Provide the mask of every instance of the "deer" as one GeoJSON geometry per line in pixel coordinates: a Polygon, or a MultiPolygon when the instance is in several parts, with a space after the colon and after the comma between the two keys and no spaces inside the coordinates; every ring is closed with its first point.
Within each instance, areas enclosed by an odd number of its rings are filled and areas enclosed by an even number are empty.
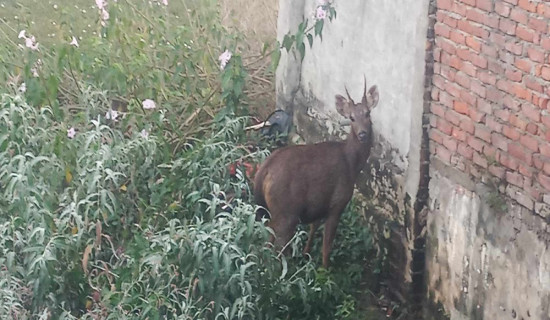
{"type": "Polygon", "coordinates": [[[309,234],[303,253],[308,255],[311,249],[315,232],[325,222],[322,249],[322,266],[328,270],[330,253],[341,215],[352,197],[356,180],[370,155],[373,142],[373,133],[370,113],[378,105],[379,93],[376,84],[367,91],[366,78],[361,103],[355,103],[344,85],[348,100],[340,95],[335,95],[337,112],[351,122],[351,131],[345,141],[330,141],[313,144],[288,146],[274,151],[263,163],[258,170],[254,180],[254,200],[262,209],[257,212],[257,220],[269,214],[270,218],[268,225],[273,231],[270,241],[275,247],[283,251],[294,235],[298,224],[310,224],[309,234]]]}

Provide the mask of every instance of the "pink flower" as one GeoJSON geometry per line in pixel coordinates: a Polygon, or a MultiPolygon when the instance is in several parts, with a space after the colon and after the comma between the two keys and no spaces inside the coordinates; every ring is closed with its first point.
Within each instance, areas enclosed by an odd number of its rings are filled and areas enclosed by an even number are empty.
{"type": "Polygon", "coordinates": [[[67,136],[68,138],[73,139],[75,137],[76,133],[75,129],[73,128],[75,127],[72,127],[67,130],[67,136]]]}
{"type": "Polygon", "coordinates": [[[25,45],[32,50],[38,50],[38,45],[39,45],[36,41],[35,37],[33,36],[29,37],[31,38],[26,38],[25,41],[25,45]]]}
{"type": "Polygon", "coordinates": [[[163,5],[168,6],[168,0],[162,0],[162,4],[165,4],[163,5]]]}
{"type": "Polygon", "coordinates": [[[321,6],[319,6],[316,11],[316,19],[318,20],[322,20],[326,18],[327,14],[323,7],[321,6]]]}
{"type": "Polygon", "coordinates": [[[103,10],[106,6],[107,5],[105,0],[95,0],[96,4],[97,7],[101,10],[103,10]]]}
{"type": "Polygon", "coordinates": [[[227,50],[225,50],[219,57],[220,64],[220,68],[223,70],[232,56],[232,53],[227,50]]]}
{"type": "Polygon", "coordinates": [[[142,103],[142,107],[147,110],[150,109],[155,109],[156,107],[156,105],[154,101],[150,99],[145,99],[142,103]]]}
{"type": "Polygon", "coordinates": [[[73,36],[72,38],[72,42],[71,40],[70,45],[72,45],[76,47],[79,47],[78,41],[77,41],[76,37],[73,36]]]}

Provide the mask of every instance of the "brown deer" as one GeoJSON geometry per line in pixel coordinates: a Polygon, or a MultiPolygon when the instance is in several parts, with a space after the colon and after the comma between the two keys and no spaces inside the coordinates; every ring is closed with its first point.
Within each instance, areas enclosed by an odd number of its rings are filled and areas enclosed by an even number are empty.
{"type": "Polygon", "coordinates": [[[310,230],[307,243],[304,249],[304,254],[309,253],[315,231],[325,221],[322,258],[324,267],[328,268],[330,251],[341,214],[352,197],[355,182],[370,153],[373,138],[370,112],[378,104],[379,96],[377,87],[373,86],[367,91],[366,80],[361,103],[355,103],[351,98],[346,87],[347,101],[342,95],[336,95],[336,106],[339,113],[351,121],[351,132],[345,142],[323,142],[319,144],[290,146],[275,151],[260,167],[254,181],[255,203],[269,210],[270,217],[269,226],[273,229],[275,237],[270,240],[278,248],[283,248],[292,238],[299,223],[310,224],[310,230]]]}

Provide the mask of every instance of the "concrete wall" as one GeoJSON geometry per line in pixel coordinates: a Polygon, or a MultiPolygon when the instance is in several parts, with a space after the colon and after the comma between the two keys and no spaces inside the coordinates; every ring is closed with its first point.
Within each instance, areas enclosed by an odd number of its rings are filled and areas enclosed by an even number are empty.
{"type": "MultiPolygon", "coordinates": [[[[376,84],[380,92],[380,103],[372,113],[376,143],[364,176],[357,188],[365,193],[369,208],[377,208],[370,212],[380,219],[380,228],[389,228],[392,232],[393,249],[390,255],[394,257],[392,274],[398,274],[395,283],[402,285],[411,281],[410,271],[412,238],[413,205],[417,195],[420,178],[420,153],[421,147],[425,64],[429,1],[409,0],[348,0],[334,2],[338,18],[331,23],[326,22],[322,40],[315,38],[312,51],[307,48],[305,59],[301,61],[292,54],[283,53],[277,73],[277,103],[279,108],[292,111],[297,131],[307,142],[345,138],[347,129],[338,123],[342,118],[337,114],[334,103],[336,93],[345,95],[344,86],[348,88],[351,96],[356,100],[361,99],[364,75],[369,86],[376,84]]],[[[311,18],[318,2],[310,0],[280,0],[278,31],[280,40],[287,31],[294,32],[298,24],[305,18],[311,18]]]]}

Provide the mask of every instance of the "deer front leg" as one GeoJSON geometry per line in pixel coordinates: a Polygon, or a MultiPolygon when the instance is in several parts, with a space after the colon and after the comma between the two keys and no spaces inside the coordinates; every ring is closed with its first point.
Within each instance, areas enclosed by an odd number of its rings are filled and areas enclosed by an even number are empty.
{"type": "Polygon", "coordinates": [[[305,248],[304,247],[303,254],[305,255],[310,253],[314,237],[314,235],[316,231],[322,223],[321,219],[310,224],[310,230],[305,248]]]}
{"type": "Polygon", "coordinates": [[[325,227],[323,241],[323,248],[322,252],[323,268],[328,269],[330,253],[332,246],[333,240],[334,240],[337,228],[339,222],[340,214],[336,214],[330,215],[325,223],[325,227]]]}

